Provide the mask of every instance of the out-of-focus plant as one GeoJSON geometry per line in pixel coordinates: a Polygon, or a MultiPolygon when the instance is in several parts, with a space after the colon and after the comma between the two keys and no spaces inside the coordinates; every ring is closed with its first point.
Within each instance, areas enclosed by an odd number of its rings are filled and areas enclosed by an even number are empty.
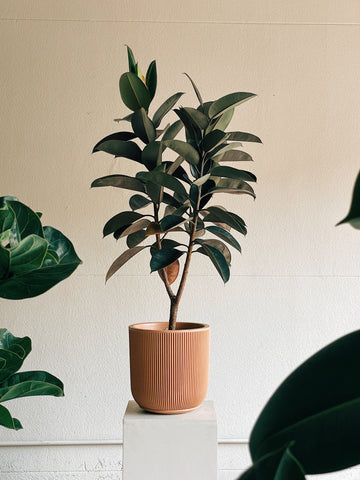
{"type": "Polygon", "coordinates": [[[226,95],[214,101],[204,102],[198,88],[188,75],[199,103],[195,108],[181,106],[174,111],[178,117],[177,121],[160,126],[164,118],[173,108],[183,94],[179,91],[169,98],[150,116],[149,109],[157,88],[156,61],[151,62],[144,78],[130,48],[128,47],[129,71],[121,75],[119,84],[121,97],[124,103],[132,112],[121,120],[129,122],[131,130],[116,132],[104,138],[95,145],[93,152],[101,151],[137,162],[141,170],[134,176],[120,174],[110,175],[94,180],[92,187],[110,186],[136,191],[129,201],[130,210],[120,212],[106,223],[103,230],[104,237],[111,234],[117,239],[125,237],[128,249],[115,260],[107,274],[107,280],[135,255],[144,249],[149,249],[151,272],[158,271],[170,299],[169,329],[175,329],[179,304],[188,274],[192,254],[197,253],[205,256],[212,262],[224,282],[229,281],[231,254],[229,246],[241,252],[240,244],[230,231],[233,230],[243,235],[247,233],[245,222],[240,216],[218,205],[211,205],[211,201],[220,193],[256,196],[250,183],[257,181],[255,175],[249,171],[225,165],[229,162],[241,163],[252,160],[249,154],[239,149],[243,142],[262,142],[255,135],[238,131],[226,131],[237,106],[254,97],[254,93],[238,92],[226,95]],[[174,161],[163,159],[166,149],[176,152],[178,156],[174,161]],[[185,140],[175,138],[184,128],[185,140]],[[178,276],[180,280],[175,292],[172,285],[178,276]],[[179,234],[187,234],[187,242],[180,240],[179,234]],[[181,269],[179,259],[183,256],[185,260],[181,269]],[[149,206],[145,214],[138,211],[149,206]],[[206,238],[207,233],[213,238],[206,238]]]}

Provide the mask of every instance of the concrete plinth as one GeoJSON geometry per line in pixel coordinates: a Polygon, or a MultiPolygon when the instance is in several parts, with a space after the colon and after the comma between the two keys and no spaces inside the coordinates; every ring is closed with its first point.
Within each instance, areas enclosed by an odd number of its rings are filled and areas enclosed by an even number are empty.
{"type": "Polygon", "coordinates": [[[215,410],[212,401],[206,401],[197,409],[191,412],[177,415],[161,415],[144,412],[134,401],[129,401],[123,420],[123,480],[217,480],[217,426],[215,410]]]}

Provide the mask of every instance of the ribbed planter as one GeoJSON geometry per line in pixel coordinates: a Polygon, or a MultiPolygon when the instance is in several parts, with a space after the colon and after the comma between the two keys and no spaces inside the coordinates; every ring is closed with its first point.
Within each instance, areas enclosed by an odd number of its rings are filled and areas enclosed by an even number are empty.
{"type": "Polygon", "coordinates": [[[184,413],[195,409],[204,401],[208,388],[210,327],[206,324],[177,322],[176,330],[172,331],[167,330],[168,322],[157,322],[155,323],[141,323],[129,326],[131,388],[134,399],[143,409],[150,412],[166,414],[184,413]]]}

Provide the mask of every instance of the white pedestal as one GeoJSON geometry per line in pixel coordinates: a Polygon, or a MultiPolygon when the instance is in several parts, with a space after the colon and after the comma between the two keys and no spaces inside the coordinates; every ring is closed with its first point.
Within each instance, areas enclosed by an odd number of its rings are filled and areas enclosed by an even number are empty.
{"type": "Polygon", "coordinates": [[[134,401],[129,401],[123,420],[123,480],[217,480],[217,426],[215,410],[212,401],[206,401],[197,409],[189,413],[174,415],[161,415],[144,412],[134,401]]]}

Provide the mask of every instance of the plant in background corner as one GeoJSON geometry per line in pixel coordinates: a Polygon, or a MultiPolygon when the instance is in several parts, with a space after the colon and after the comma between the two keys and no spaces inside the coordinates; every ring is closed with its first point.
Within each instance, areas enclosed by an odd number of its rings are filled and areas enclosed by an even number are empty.
{"type": "Polygon", "coordinates": [[[204,102],[198,88],[187,74],[200,104],[195,108],[181,106],[173,110],[178,117],[177,121],[160,126],[166,116],[184,93],[178,92],[171,96],[150,116],[149,108],[156,92],[157,81],[156,62],[152,61],[144,78],[131,50],[127,46],[129,70],[121,76],[119,84],[123,103],[133,112],[119,120],[128,121],[132,129],[111,134],[100,141],[94,147],[93,152],[101,151],[137,162],[141,169],[134,177],[118,174],[98,178],[92,183],[92,187],[110,186],[136,191],[129,201],[130,210],[120,212],[106,223],[103,230],[104,236],[112,234],[116,239],[125,238],[128,249],[117,258],[111,266],[106,276],[107,280],[135,255],[145,249],[149,249],[151,273],[157,270],[165,286],[170,302],[169,329],[175,330],[179,303],[183,293],[193,253],[204,255],[212,262],[224,282],[229,281],[231,256],[229,246],[240,252],[241,248],[231,229],[245,236],[247,232],[244,220],[238,215],[212,203],[219,193],[244,194],[256,198],[251,183],[256,181],[255,175],[249,171],[228,166],[228,162],[240,162],[252,160],[249,154],[240,150],[241,142],[262,142],[257,136],[239,131],[226,131],[234,112],[235,107],[254,97],[254,93],[238,92],[223,96],[217,100],[204,102]],[[176,152],[178,156],[174,161],[163,159],[166,149],[176,152]],[[175,138],[184,128],[185,140],[175,138]],[[177,289],[173,289],[173,283],[179,277],[177,289]],[[186,258],[180,267],[179,257],[186,258]],[[187,240],[183,241],[185,233],[187,240]]]}

